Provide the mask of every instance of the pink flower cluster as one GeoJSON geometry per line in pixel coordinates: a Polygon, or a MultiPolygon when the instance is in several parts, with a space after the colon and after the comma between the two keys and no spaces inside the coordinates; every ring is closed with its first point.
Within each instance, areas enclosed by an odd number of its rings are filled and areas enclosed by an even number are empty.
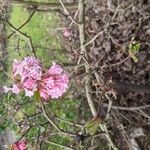
{"type": "Polygon", "coordinates": [[[33,57],[26,57],[21,61],[14,60],[13,66],[13,70],[12,75],[15,82],[15,83],[11,88],[5,87],[4,86],[5,93],[9,92],[10,91],[16,94],[19,94],[20,91],[25,91],[25,95],[30,97],[34,95],[35,91],[37,91],[39,92],[41,97],[45,100],[47,100],[50,98],[57,98],[63,95],[66,91],[68,87],[69,79],[68,75],[67,75],[61,67],[54,62],[53,63],[51,67],[45,72],[43,71],[40,63],[39,60],[33,57]]]}
{"type": "Polygon", "coordinates": [[[26,144],[27,143],[23,140],[19,141],[17,141],[17,142],[13,144],[12,149],[13,150],[26,150],[27,149],[26,144]]]}

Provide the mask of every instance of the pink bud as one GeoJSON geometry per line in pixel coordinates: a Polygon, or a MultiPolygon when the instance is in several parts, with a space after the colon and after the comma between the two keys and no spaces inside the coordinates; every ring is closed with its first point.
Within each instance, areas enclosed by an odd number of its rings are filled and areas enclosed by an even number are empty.
{"type": "Polygon", "coordinates": [[[71,33],[70,32],[66,27],[63,33],[64,37],[68,38],[69,36],[70,38],[71,33]]]}
{"type": "Polygon", "coordinates": [[[14,143],[12,148],[14,149],[12,150],[27,150],[26,142],[23,140],[22,141],[18,141],[15,143],[14,143]]]}

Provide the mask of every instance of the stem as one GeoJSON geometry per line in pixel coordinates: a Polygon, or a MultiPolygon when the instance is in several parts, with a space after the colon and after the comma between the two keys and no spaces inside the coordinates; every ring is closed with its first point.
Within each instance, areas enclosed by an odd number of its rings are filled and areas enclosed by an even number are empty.
{"type": "Polygon", "coordinates": [[[57,143],[49,141],[45,139],[41,139],[43,140],[47,143],[60,147],[65,149],[66,150],[75,150],[71,148],[57,143]]]}
{"type": "MultiPolygon", "coordinates": [[[[85,19],[84,15],[85,17],[84,13],[85,5],[83,0],[79,0],[78,6],[79,12],[79,23],[78,28],[79,26],[79,31],[80,43],[81,55],[84,55],[86,60],[88,60],[87,49],[86,51],[85,44],[85,30],[84,17],[85,19]]],[[[97,116],[97,112],[95,107],[94,104],[91,93],[91,79],[90,75],[89,75],[91,71],[89,65],[88,66],[87,61],[85,65],[84,64],[86,71],[86,72],[88,76],[86,78],[85,85],[85,89],[88,103],[93,116],[95,116],[93,117],[97,116]]]]}
{"type": "Polygon", "coordinates": [[[7,19],[8,26],[9,25],[14,31],[15,32],[16,32],[20,35],[28,40],[31,51],[34,55],[36,57],[37,57],[36,54],[35,50],[33,45],[32,38],[26,34],[22,32],[11,24],[7,19]]]}
{"type": "MultiPolygon", "coordinates": [[[[39,2],[31,1],[17,0],[12,0],[10,1],[14,4],[22,5],[31,6],[39,7],[54,8],[61,8],[61,5],[59,3],[49,2],[39,2]]],[[[67,8],[71,8],[75,6],[76,3],[74,2],[72,3],[64,3],[64,4],[67,8]]]]}

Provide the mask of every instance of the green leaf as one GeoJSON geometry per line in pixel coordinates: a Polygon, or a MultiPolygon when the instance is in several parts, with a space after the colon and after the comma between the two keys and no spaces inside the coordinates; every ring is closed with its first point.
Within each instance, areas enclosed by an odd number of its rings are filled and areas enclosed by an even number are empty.
{"type": "Polygon", "coordinates": [[[85,128],[87,133],[91,134],[89,135],[94,135],[97,131],[99,127],[99,121],[97,120],[93,121],[91,121],[87,124],[86,124],[85,128]]]}
{"type": "Polygon", "coordinates": [[[23,119],[24,115],[22,111],[20,110],[19,109],[15,115],[15,119],[18,121],[23,119]]]}
{"type": "Polygon", "coordinates": [[[138,62],[138,58],[136,56],[132,56],[132,58],[135,63],[138,62]]]}
{"type": "Polygon", "coordinates": [[[129,54],[131,58],[132,58],[134,62],[138,62],[138,59],[135,55],[138,53],[141,46],[141,44],[139,43],[135,43],[135,41],[134,41],[130,44],[129,45],[129,54]]]}

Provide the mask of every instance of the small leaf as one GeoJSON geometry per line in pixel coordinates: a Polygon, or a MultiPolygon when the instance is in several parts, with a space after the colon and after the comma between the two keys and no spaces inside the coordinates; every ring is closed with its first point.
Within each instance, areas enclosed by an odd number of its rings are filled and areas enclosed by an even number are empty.
{"type": "Polygon", "coordinates": [[[43,133],[45,130],[45,128],[41,126],[40,128],[40,132],[43,133]]]}
{"type": "Polygon", "coordinates": [[[22,111],[19,110],[19,112],[18,110],[15,116],[15,119],[19,120],[18,121],[23,119],[24,115],[22,112],[22,111]]]}
{"type": "Polygon", "coordinates": [[[97,120],[92,120],[86,124],[85,128],[88,134],[89,133],[90,135],[94,135],[97,131],[99,127],[99,119],[95,119],[97,120]]]}
{"type": "Polygon", "coordinates": [[[130,44],[129,45],[129,54],[131,58],[132,58],[134,62],[138,62],[138,58],[135,56],[138,51],[139,53],[139,50],[141,46],[141,44],[139,43],[135,43],[135,41],[134,41],[130,44]]]}

